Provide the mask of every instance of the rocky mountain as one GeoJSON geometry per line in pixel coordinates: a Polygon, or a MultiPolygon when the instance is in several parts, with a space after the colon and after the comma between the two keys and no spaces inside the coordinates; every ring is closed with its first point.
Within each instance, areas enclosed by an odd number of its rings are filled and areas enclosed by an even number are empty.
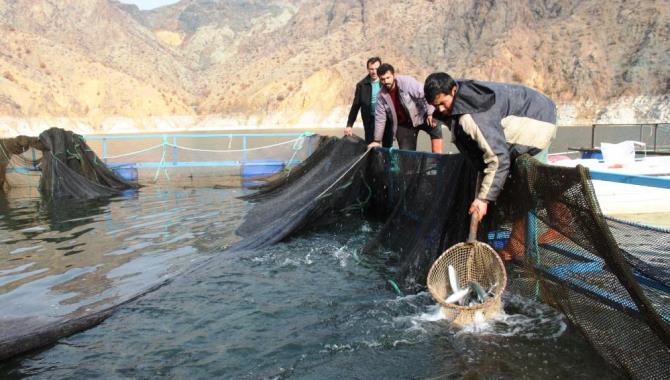
{"type": "MultiPolygon", "coordinates": [[[[670,118],[670,3],[665,0],[615,0],[605,3],[595,0],[553,0],[531,1],[509,0],[406,0],[402,1],[352,0],[301,1],[297,0],[186,0],[147,12],[112,0],[0,0],[0,121],[18,131],[16,120],[63,117],[89,125],[92,131],[108,129],[110,117],[134,119],[180,117],[190,121],[215,116],[242,124],[343,123],[355,82],[365,75],[364,61],[370,56],[378,55],[402,72],[421,79],[434,70],[445,70],[458,77],[523,83],[545,92],[559,103],[562,124],[602,122],[667,122],[670,118]]],[[[138,128],[151,128],[150,122],[138,128]]]]}

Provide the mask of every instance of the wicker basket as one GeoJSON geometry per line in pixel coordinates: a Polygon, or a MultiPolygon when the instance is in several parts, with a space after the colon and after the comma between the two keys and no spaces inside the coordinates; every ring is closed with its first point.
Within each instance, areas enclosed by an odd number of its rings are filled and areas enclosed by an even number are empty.
{"type": "Polygon", "coordinates": [[[455,325],[465,325],[470,323],[489,319],[502,311],[502,301],[501,297],[505,289],[507,278],[504,264],[495,251],[485,243],[475,242],[460,243],[448,249],[434,262],[429,271],[427,279],[427,286],[434,299],[440,304],[443,315],[455,325]],[[459,289],[465,288],[470,281],[475,281],[487,289],[495,284],[494,294],[483,303],[470,306],[462,306],[455,304],[446,304],[445,299],[448,295],[453,293],[449,281],[448,268],[449,264],[453,266],[457,273],[459,289]]]}

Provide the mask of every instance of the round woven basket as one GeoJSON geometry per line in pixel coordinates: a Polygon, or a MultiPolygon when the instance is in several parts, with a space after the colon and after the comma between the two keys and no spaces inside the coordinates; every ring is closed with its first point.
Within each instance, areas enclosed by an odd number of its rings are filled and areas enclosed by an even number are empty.
{"type": "Polygon", "coordinates": [[[473,242],[460,243],[448,249],[434,262],[429,271],[427,279],[427,286],[433,298],[441,305],[443,315],[454,324],[461,325],[469,324],[475,321],[481,321],[489,319],[502,311],[502,295],[506,286],[507,278],[504,264],[495,251],[485,243],[475,241],[473,242]],[[462,306],[455,304],[448,304],[444,301],[453,291],[450,285],[448,270],[449,265],[453,266],[457,273],[459,290],[467,287],[470,281],[477,281],[485,290],[493,286],[493,296],[482,303],[470,306],[462,306]]]}

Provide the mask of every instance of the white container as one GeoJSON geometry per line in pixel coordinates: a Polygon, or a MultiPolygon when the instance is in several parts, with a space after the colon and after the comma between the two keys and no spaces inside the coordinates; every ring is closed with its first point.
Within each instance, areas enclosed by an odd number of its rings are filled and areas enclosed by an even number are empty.
{"type": "Polygon", "coordinates": [[[635,145],[646,147],[646,144],[641,142],[628,140],[615,144],[602,142],[600,147],[605,164],[609,167],[621,167],[629,164],[635,161],[635,145]]]}

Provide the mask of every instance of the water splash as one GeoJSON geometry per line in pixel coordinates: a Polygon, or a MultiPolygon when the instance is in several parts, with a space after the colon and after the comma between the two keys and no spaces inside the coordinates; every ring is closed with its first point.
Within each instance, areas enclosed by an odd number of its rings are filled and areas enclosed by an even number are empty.
{"type": "Polygon", "coordinates": [[[468,334],[493,335],[507,337],[516,336],[531,339],[552,339],[557,338],[564,334],[567,329],[567,325],[562,314],[548,306],[516,294],[506,293],[503,298],[504,303],[507,310],[487,321],[480,318],[472,323],[463,327],[457,334],[468,334]]]}

